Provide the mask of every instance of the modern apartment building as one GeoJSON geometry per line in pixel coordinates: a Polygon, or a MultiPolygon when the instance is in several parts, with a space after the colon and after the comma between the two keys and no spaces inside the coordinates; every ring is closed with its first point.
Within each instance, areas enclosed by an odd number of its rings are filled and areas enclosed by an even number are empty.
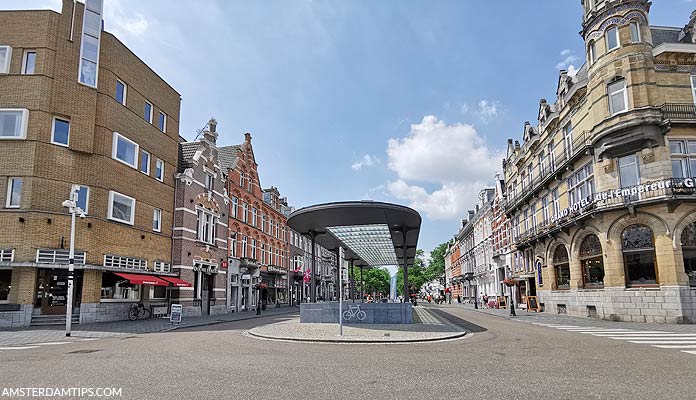
{"type": "Polygon", "coordinates": [[[525,295],[535,295],[546,312],[638,322],[696,322],[696,199],[694,188],[696,167],[696,13],[683,28],[649,25],[650,2],[645,0],[584,0],[581,36],[585,42],[586,62],[575,75],[563,70],[558,76],[557,97],[553,102],[540,100],[537,122],[524,125],[522,143],[510,140],[504,165],[506,188],[505,210],[511,221],[512,239],[515,249],[512,268],[515,276],[523,282],[525,295]]]}
{"type": "Polygon", "coordinates": [[[64,0],[61,13],[50,11],[0,11],[0,152],[0,223],[4,227],[0,233],[0,326],[22,326],[47,315],[65,315],[68,275],[67,268],[71,218],[62,203],[73,196],[84,215],[76,223],[75,288],[74,307],[76,319],[85,322],[125,318],[126,310],[134,300],[162,297],[168,283],[157,276],[170,276],[174,183],[177,156],[180,95],[114,36],[102,29],[102,1],[87,0],[85,4],[64,0]]]}

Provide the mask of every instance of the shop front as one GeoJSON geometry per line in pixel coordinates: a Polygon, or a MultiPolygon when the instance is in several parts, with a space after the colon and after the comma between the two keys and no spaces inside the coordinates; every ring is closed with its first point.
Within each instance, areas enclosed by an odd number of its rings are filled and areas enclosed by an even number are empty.
{"type": "MultiPolygon", "coordinates": [[[[67,269],[49,268],[38,268],[37,275],[34,302],[34,308],[33,315],[65,315],[67,306],[68,296],[68,281],[69,273],[67,269]]],[[[80,301],[81,297],[83,270],[76,270],[74,273],[74,285],[73,308],[73,314],[79,314],[80,301]]]]}

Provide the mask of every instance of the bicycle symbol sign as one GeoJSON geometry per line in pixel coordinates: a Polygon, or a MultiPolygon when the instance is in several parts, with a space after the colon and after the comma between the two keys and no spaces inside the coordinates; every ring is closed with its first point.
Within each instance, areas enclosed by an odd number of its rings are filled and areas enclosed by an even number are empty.
{"type": "Polygon", "coordinates": [[[345,320],[349,320],[353,318],[360,320],[358,321],[362,321],[366,319],[366,312],[362,310],[361,309],[359,305],[354,306],[350,305],[349,304],[348,310],[344,311],[342,314],[343,319],[345,320]]]}

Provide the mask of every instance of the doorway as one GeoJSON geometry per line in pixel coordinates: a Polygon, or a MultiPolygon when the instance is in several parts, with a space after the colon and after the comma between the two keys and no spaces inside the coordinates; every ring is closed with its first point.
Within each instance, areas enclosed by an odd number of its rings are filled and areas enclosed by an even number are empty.
{"type": "Polygon", "coordinates": [[[211,274],[202,274],[202,284],[203,282],[201,293],[201,315],[210,315],[210,304],[212,299],[214,299],[214,285],[215,275],[211,274]]]}
{"type": "MultiPolygon", "coordinates": [[[[40,268],[38,270],[34,303],[34,308],[40,315],[64,315],[66,311],[68,292],[68,281],[69,271],[64,269],[52,269],[40,268]]],[[[81,295],[82,270],[75,270],[74,275],[73,300],[73,313],[79,313],[78,307],[80,303],[81,295]]]]}

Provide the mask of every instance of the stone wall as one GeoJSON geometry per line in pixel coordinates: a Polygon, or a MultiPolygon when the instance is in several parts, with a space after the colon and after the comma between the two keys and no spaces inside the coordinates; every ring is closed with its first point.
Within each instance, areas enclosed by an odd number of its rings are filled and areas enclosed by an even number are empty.
{"type": "MultiPolygon", "coordinates": [[[[344,324],[409,324],[413,322],[412,311],[412,305],[409,303],[361,303],[343,302],[344,324]],[[351,312],[349,307],[359,307],[359,311],[351,312]],[[361,319],[362,314],[356,314],[364,312],[364,319],[361,319]],[[347,318],[344,317],[349,314],[352,314],[347,318]]],[[[339,302],[325,302],[323,303],[304,303],[300,305],[300,323],[339,323],[339,302]]]]}
{"type": "Polygon", "coordinates": [[[596,308],[596,317],[600,319],[629,322],[654,323],[696,323],[696,289],[677,286],[664,286],[659,288],[643,288],[639,289],[609,288],[598,290],[543,291],[539,291],[539,302],[544,305],[544,311],[551,313],[567,314],[572,316],[583,317],[591,316],[587,306],[592,306],[596,308]]]}
{"type": "Polygon", "coordinates": [[[32,304],[22,304],[17,306],[19,306],[19,310],[15,311],[0,311],[0,329],[7,328],[16,328],[29,326],[31,322],[31,318],[32,314],[33,306],[32,304]]]}
{"type": "Polygon", "coordinates": [[[131,302],[107,302],[103,303],[82,303],[80,307],[80,324],[84,324],[113,321],[128,320],[128,311],[133,303],[131,302]]]}

